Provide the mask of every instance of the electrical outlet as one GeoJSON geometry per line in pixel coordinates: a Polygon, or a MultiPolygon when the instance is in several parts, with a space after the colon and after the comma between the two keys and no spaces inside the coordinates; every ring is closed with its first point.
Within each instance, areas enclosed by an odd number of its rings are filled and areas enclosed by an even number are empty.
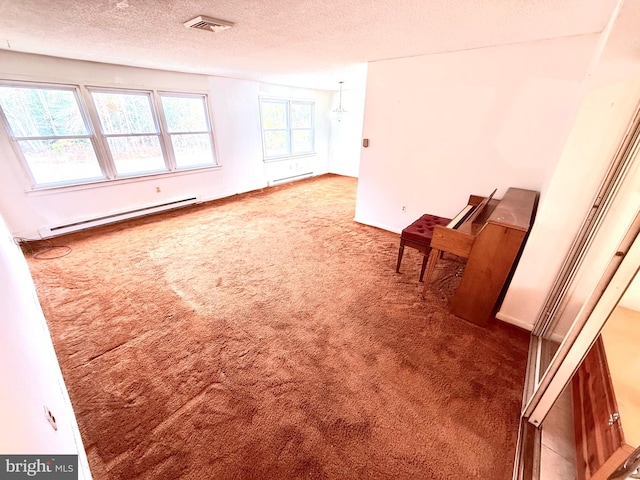
{"type": "Polygon", "coordinates": [[[403,205],[401,208],[401,211],[404,213],[406,213],[406,206],[403,205]]]}
{"type": "Polygon", "coordinates": [[[161,190],[159,186],[156,187],[156,192],[159,193],[161,192],[161,190]]]}
{"type": "Polygon", "coordinates": [[[53,429],[57,431],[57,425],[56,420],[54,416],[45,404],[44,408],[45,416],[46,420],[50,423],[53,429]]]}

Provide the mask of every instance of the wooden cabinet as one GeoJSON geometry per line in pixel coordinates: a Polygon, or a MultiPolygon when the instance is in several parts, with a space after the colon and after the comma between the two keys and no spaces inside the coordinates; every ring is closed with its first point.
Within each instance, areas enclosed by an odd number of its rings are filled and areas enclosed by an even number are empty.
{"type": "Polygon", "coordinates": [[[640,313],[618,306],[611,315],[602,332],[574,376],[572,382],[576,447],[576,479],[581,480],[606,480],[616,469],[640,444],[640,398],[638,380],[640,372],[640,357],[638,346],[640,339],[640,313]]]}
{"type": "Polygon", "coordinates": [[[599,337],[574,376],[572,382],[574,409],[574,426],[576,442],[576,476],[578,480],[599,479],[605,480],[634,449],[625,444],[618,414],[618,410],[608,368],[603,342],[599,337]]]}

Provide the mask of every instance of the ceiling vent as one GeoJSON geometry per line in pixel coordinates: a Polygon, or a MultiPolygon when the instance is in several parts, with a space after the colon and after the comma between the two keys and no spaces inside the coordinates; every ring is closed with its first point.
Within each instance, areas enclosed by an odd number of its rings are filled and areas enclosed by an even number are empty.
{"type": "Polygon", "coordinates": [[[225,30],[230,29],[234,25],[233,23],[205,16],[199,16],[184,23],[185,27],[211,31],[215,33],[225,30]]]}

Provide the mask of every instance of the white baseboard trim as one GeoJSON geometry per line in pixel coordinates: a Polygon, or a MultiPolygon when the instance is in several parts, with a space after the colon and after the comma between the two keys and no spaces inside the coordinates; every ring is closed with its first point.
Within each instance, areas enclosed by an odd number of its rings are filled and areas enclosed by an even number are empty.
{"type": "Polygon", "coordinates": [[[506,323],[508,323],[529,331],[532,331],[533,325],[523,321],[511,316],[499,312],[494,316],[498,319],[506,323]]]}
{"type": "Polygon", "coordinates": [[[553,334],[552,332],[550,339],[554,342],[560,344],[563,342],[565,337],[562,335],[556,332],[554,332],[553,334]]]}
{"type": "MultiPolygon", "coordinates": [[[[499,312],[494,316],[498,319],[505,322],[519,327],[528,331],[533,331],[533,325],[522,321],[508,315],[503,314],[499,312]]],[[[552,341],[559,344],[564,340],[564,336],[555,332],[548,338],[552,341]]]]}
{"type": "Polygon", "coordinates": [[[402,230],[397,228],[388,226],[389,225],[380,224],[373,222],[369,222],[361,219],[356,216],[354,219],[355,222],[370,226],[372,226],[378,228],[395,233],[400,234],[402,230]]]}
{"type": "Polygon", "coordinates": [[[306,172],[293,175],[277,179],[269,180],[268,183],[269,186],[275,186],[300,180],[310,178],[315,174],[311,170],[310,172],[306,172]]]}
{"type": "Polygon", "coordinates": [[[34,241],[41,240],[42,238],[39,230],[24,230],[20,231],[11,233],[14,239],[20,241],[24,240],[29,241],[34,241]]]}

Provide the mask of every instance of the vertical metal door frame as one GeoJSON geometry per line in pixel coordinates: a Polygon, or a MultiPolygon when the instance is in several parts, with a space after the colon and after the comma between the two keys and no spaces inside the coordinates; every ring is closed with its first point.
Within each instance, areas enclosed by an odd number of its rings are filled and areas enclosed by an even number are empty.
{"type": "Polygon", "coordinates": [[[581,309],[569,332],[556,353],[550,365],[524,409],[522,416],[534,425],[540,426],[561,392],[569,382],[610,315],[637,274],[640,268],[640,213],[638,213],[602,277],[581,309]]]}

